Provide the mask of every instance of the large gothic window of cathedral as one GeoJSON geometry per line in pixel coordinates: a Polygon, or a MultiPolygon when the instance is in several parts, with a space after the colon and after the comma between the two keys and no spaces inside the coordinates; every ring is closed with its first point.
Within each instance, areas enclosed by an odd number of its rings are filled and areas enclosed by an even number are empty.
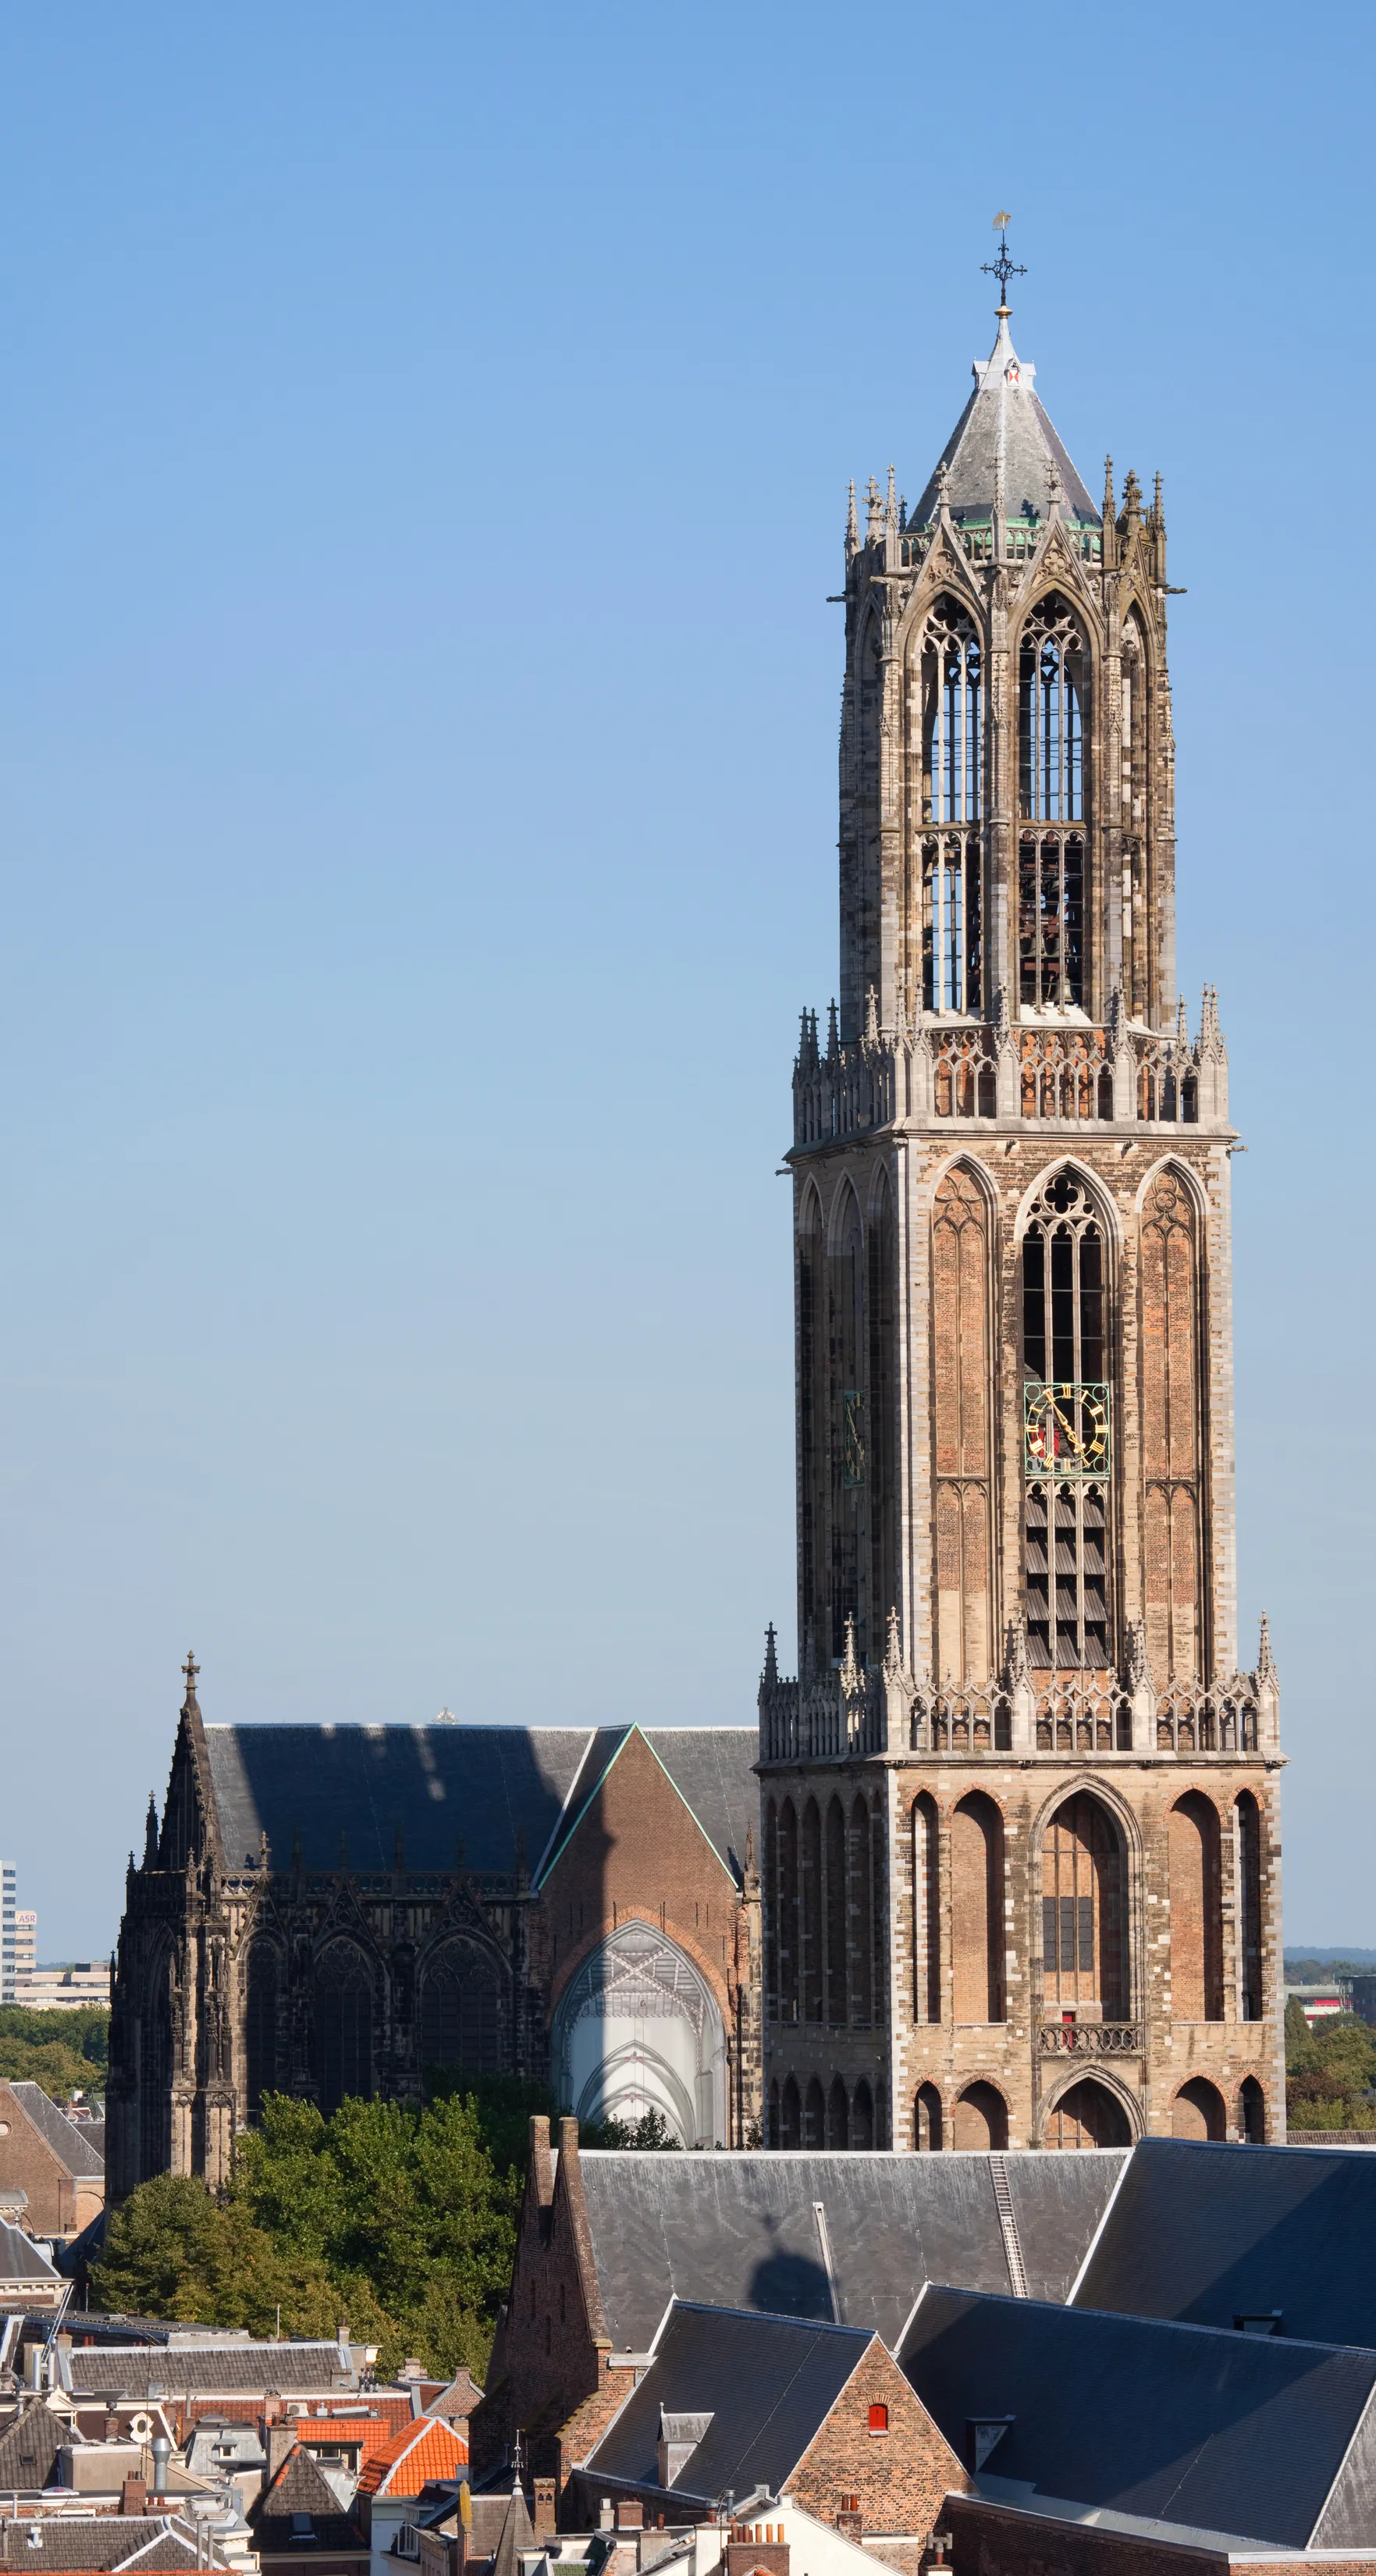
{"type": "Polygon", "coordinates": [[[374,1989],[368,1963],[353,1942],[336,1941],[323,1952],[316,1965],[312,2009],[312,2066],[320,2108],[327,2117],[347,2098],[370,2098],[374,2091],[374,1989]]]}
{"type": "Polygon", "coordinates": [[[920,656],[923,760],[923,821],[931,823],[977,823],[981,818],[982,716],[982,649],[970,614],[952,597],[946,594],[936,601],[923,634],[920,656]]]}
{"type": "Polygon", "coordinates": [[[854,1619],[857,1651],[863,1660],[869,1650],[864,1604],[861,1597],[862,1543],[869,1483],[869,1427],[863,1366],[866,1344],[864,1307],[865,1265],[863,1226],[854,1190],[847,1183],[834,1234],[830,1263],[831,1433],[831,1656],[839,1660],[844,1655],[847,1620],[854,1619]]]}
{"type": "Polygon", "coordinates": [[[826,1268],[821,1210],[815,1189],[806,1188],[799,1212],[798,1255],[798,1370],[800,1447],[800,1574],[804,1636],[810,1633],[819,1647],[824,1641],[823,1623],[826,1596],[827,1432],[826,1268]]]}
{"type": "MultiPolygon", "coordinates": [[[[723,2021],[704,1979],[685,1953],[655,1926],[635,1921],[620,1926],[580,1966],[559,2000],[551,2033],[552,2071],[559,2099],[584,2121],[614,2117],[629,2123],[657,2110],[683,2148],[721,2146],[727,2138],[727,2055],[723,2021]]],[[[796,2090],[782,2125],[793,2127],[799,2117],[796,2090]]]]}
{"type": "MultiPolygon", "coordinates": [[[[969,614],[947,595],[937,601],[919,646],[917,692],[921,710],[921,822],[925,825],[977,826],[982,817],[983,701],[982,647],[969,614]]],[[[923,1001],[927,1010],[974,1013],[982,1003],[982,845],[978,831],[957,828],[924,836],[920,846],[920,900],[923,1001]]]]}
{"type": "Polygon", "coordinates": [[[970,1171],[958,1165],[942,1176],[933,1210],[931,1318],[935,1544],[934,1665],[940,1680],[960,1686],[986,1683],[991,1670],[992,1642],[990,1583],[991,1540],[989,1211],[984,1194],[970,1171]]]}
{"type": "Polygon", "coordinates": [[[430,1957],[423,1968],[420,1998],[420,2050],[423,2067],[459,2067],[469,2074],[499,2073],[507,2064],[505,1994],[503,1973],[494,1959],[472,1943],[451,1940],[430,1957]]]}
{"type": "Polygon", "coordinates": [[[1142,1449],[1144,1484],[1144,1602],[1148,1655],[1158,1681],[1203,1679],[1203,1645],[1200,1633],[1201,1431],[1199,1416],[1199,1287],[1195,1211],[1192,1197],[1179,1176],[1166,1169],[1152,1178],[1142,1210],[1140,1268],[1142,1449]]]}
{"type": "Polygon", "coordinates": [[[274,1940],[260,1935],[253,1940],[248,1953],[245,2006],[246,2082],[247,2109],[251,2120],[259,2115],[264,2095],[278,2089],[280,2082],[277,2036],[278,1956],[274,1940]]]}
{"type": "Polygon", "coordinates": [[[868,1230],[868,1275],[866,1309],[868,1360],[870,1599],[875,1627],[870,1650],[883,1632],[889,1611],[897,1605],[899,1587],[897,1541],[897,1437],[898,1405],[895,1375],[896,1329],[896,1256],[893,1195],[886,1170],[880,1176],[868,1230]]]}
{"type": "Polygon", "coordinates": [[[145,2001],[139,2037],[139,2117],[141,2178],[147,2179],[170,2168],[172,2161],[171,2098],[174,2069],[172,1997],[172,1957],[165,1940],[155,1947],[145,1983],[145,2001]]]}
{"type": "Polygon", "coordinates": [[[1019,745],[1020,811],[1024,821],[1055,827],[1020,834],[1018,934],[1021,1003],[1024,1008],[1062,1011],[1083,1006],[1085,995],[1085,843],[1082,831],[1063,828],[1083,821],[1083,732],[1086,653],[1082,631],[1067,601],[1055,594],[1040,603],[1024,630],[1019,652],[1019,745]]]}
{"type": "Polygon", "coordinates": [[[914,2015],[916,2022],[934,2024],[941,2021],[939,1828],[936,1804],[930,1793],[923,1790],[914,1801],[912,1815],[914,2015]]]}
{"type": "Polygon", "coordinates": [[[1118,2023],[1129,2019],[1129,1981],[1126,1854],[1120,1826],[1098,1799],[1083,1791],[1065,1801],[1046,1827],[1042,1852],[1042,1970],[1044,2011],[1048,2020],[1086,2018],[1118,2023]]]}
{"type": "Polygon", "coordinates": [[[1107,1472],[1111,1462],[1110,1394],[1105,1374],[1105,1247],[1102,1229],[1086,1190],[1069,1174],[1060,1172],[1046,1186],[1030,1215],[1023,1242],[1024,1414],[1027,1609],[1030,1659],[1036,1668],[1103,1670],[1108,1665],[1107,1472]]]}
{"type": "Polygon", "coordinates": [[[1101,1222],[1086,1189],[1073,1174],[1062,1171],[1051,1178],[1030,1210],[1022,1246],[1023,1290],[1025,1552],[1029,1654],[1033,1668],[1106,1670],[1109,1660],[1107,1505],[1112,1452],[1110,1391],[1106,1374],[1106,1247],[1101,1222]]]}
{"type": "Polygon", "coordinates": [[[1124,622],[1120,651],[1120,775],[1122,988],[1129,1015],[1140,1020],[1151,1017],[1149,920],[1146,875],[1146,666],[1141,630],[1134,612],[1124,622]]]}

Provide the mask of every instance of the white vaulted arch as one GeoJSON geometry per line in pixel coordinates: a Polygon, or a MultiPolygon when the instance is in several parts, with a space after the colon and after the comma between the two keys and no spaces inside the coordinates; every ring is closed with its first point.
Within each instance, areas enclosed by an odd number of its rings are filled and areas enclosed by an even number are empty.
{"type": "Polygon", "coordinates": [[[652,2109],[660,2112],[683,2147],[724,2145],[727,2137],[727,2075],[725,2030],[720,2012],[700,1971],[678,1945],[654,1925],[634,1920],[614,1930],[580,1966],[559,2001],[552,2026],[552,2067],[558,2099],[586,2122],[612,2117],[633,2122],[652,2109]]]}

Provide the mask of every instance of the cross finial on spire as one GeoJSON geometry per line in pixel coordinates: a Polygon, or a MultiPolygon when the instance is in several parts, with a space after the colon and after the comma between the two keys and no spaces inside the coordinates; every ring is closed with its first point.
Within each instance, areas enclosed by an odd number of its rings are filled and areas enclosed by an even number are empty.
{"type": "Polygon", "coordinates": [[[1012,262],[1008,252],[1007,239],[1007,226],[1011,218],[1007,210],[1000,210],[993,218],[993,228],[1000,233],[999,254],[994,263],[981,263],[982,273],[995,275],[999,282],[1001,300],[996,312],[1000,319],[1007,318],[1011,310],[1007,300],[1007,284],[1012,275],[1023,275],[1027,273],[1025,266],[1012,262]]]}
{"type": "Polygon", "coordinates": [[[194,1702],[196,1697],[196,1680],[200,1669],[195,1661],[193,1653],[189,1650],[187,1659],[181,1669],[186,1682],[186,1698],[189,1703],[194,1702]]]}

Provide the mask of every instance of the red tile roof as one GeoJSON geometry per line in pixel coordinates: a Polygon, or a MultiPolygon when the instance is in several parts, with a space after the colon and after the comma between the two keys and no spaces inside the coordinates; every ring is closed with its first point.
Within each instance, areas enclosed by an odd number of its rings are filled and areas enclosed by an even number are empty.
{"type": "Polygon", "coordinates": [[[366,2459],[359,2482],[360,2495],[416,2496],[430,2480],[451,2478],[468,2463],[468,2444],[441,2420],[422,2417],[401,2428],[386,2445],[366,2459]]]}

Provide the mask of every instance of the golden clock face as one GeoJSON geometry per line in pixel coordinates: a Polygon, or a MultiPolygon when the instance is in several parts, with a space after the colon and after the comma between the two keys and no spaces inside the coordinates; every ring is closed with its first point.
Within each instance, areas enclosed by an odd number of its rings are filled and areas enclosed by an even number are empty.
{"type": "Polygon", "coordinates": [[[1028,1478],[1103,1476],[1110,1464],[1110,1405],[1107,1385],[1028,1382],[1024,1390],[1025,1464],[1028,1478]]]}

